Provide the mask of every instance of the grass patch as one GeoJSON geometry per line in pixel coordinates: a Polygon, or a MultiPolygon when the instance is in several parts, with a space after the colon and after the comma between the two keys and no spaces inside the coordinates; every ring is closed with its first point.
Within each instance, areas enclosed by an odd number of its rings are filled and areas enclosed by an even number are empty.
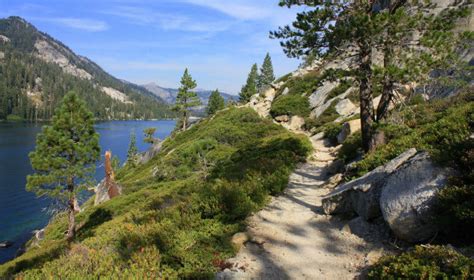
{"type": "Polygon", "coordinates": [[[384,257],[370,269],[368,279],[458,279],[463,280],[471,279],[474,275],[474,260],[468,258],[447,247],[439,246],[433,246],[425,247],[417,246],[413,251],[407,252],[397,256],[384,257]]]}

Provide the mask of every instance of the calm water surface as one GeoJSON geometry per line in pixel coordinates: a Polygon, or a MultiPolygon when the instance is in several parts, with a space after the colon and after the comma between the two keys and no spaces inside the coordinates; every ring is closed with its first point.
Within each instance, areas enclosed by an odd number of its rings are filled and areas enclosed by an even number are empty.
{"type": "MultiPolygon", "coordinates": [[[[41,131],[41,125],[17,123],[0,123],[0,242],[6,240],[13,241],[14,245],[7,249],[0,249],[0,264],[12,259],[21,245],[29,239],[33,230],[40,229],[47,224],[49,217],[45,210],[49,203],[46,199],[40,199],[25,190],[26,176],[32,172],[28,157],[28,153],[34,149],[36,134],[41,131]]],[[[143,143],[143,129],[150,127],[157,127],[155,136],[162,139],[169,135],[175,126],[175,121],[165,120],[163,121],[114,121],[97,123],[96,129],[100,136],[100,143],[103,154],[107,150],[111,150],[113,154],[118,156],[123,163],[126,158],[131,133],[135,131],[137,138],[137,146],[140,151],[145,151],[150,145],[143,143]]],[[[104,172],[103,165],[99,163],[96,174],[96,180],[102,180],[104,172]]]]}

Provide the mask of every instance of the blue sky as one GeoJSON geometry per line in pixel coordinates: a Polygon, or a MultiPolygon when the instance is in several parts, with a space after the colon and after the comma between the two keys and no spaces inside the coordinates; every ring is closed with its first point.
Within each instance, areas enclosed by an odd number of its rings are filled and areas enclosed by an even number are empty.
{"type": "Polygon", "coordinates": [[[140,84],[154,82],[166,87],[178,87],[180,78],[185,67],[189,68],[191,73],[198,83],[199,88],[213,89],[217,88],[236,95],[245,81],[251,65],[256,62],[260,65],[267,51],[272,57],[276,75],[280,76],[294,70],[300,62],[286,57],[277,41],[268,39],[268,32],[282,25],[291,23],[297,11],[277,6],[279,0],[157,0],[153,1],[137,0],[46,0],[38,1],[0,0],[0,17],[15,15],[20,16],[31,22],[39,29],[60,40],[77,53],[88,57],[97,63],[114,76],[140,84]]]}

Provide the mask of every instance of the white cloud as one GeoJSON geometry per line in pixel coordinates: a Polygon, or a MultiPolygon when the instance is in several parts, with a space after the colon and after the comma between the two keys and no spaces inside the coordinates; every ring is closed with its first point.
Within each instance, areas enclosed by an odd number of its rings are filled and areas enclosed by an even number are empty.
{"type": "Polygon", "coordinates": [[[192,19],[186,15],[165,13],[154,11],[153,9],[127,6],[119,6],[101,12],[104,14],[112,15],[128,19],[129,23],[141,25],[151,25],[155,24],[165,31],[174,30],[197,32],[206,32],[211,33],[220,32],[226,30],[231,26],[230,22],[205,21],[192,19]]]}
{"type": "Polygon", "coordinates": [[[186,3],[196,5],[212,9],[239,20],[268,21],[276,25],[290,24],[295,19],[296,11],[301,10],[301,8],[294,8],[290,9],[284,8],[278,6],[278,1],[272,0],[235,0],[231,1],[223,0],[177,0],[186,3]]]}
{"type": "Polygon", "coordinates": [[[208,0],[181,0],[185,2],[192,4],[210,8],[221,12],[235,18],[245,20],[252,20],[266,18],[270,15],[268,9],[263,9],[253,3],[258,2],[254,0],[252,4],[251,4],[246,1],[230,1],[208,0]]]}
{"type": "Polygon", "coordinates": [[[68,27],[92,32],[104,31],[109,29],[109,27],[107,23],[103,21],[87,19],[75,18],[51,18],[50,21],[58,23],[68,27]]]}
{"type": "Polygon", "coordinates": [[[56,17],[55,17],[28,17],[29,20],[33,20],[53,23],[59,25],[71,28],[92,32],[96,32],[108,30],[109,28],[108,24],[105,21],[89,19],[81,18],[56,17]]]}

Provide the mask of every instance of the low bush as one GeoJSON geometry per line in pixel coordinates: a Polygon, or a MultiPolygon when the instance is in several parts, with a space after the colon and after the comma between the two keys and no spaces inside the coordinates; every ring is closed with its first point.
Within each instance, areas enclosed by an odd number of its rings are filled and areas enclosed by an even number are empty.
{"type": "Polygon", "coordinates": [[[314,92],[314,91],[323,84],[320,82],[325,78],[317,71],[313,71],[301,77],[289,77],[278,93],[279,96],[285,88],[288,88],[289,90],[288,94],[293,95],[293,94],[298,95],[308,95],[314,92]]]}
{"type": "Polygon", "coordinates": [[[21,117],[17,115],[11,114],[7,116],[6,119],[7,121],[12,122],[20,122],[25,120],[21,117]]]}
{"type": "Polygon", "coordinates": [[[337,156],[339,160],[340,159],[343,160],[346,164],[356,159],[358,156],[363,154],[362,147],[361,132],[359,131],[351,135],[345,140],[340,149],[337,156]]]}
{"type": "Polygon", "coordinates": [[[417,246],[413,251],[407,252],[397,256],[391,256],[382,258],[378,263],[371,267],[368,275],[368,279],[418,279],[422,280],[435,279],[457,279],[462,280],[473,279],[474,275],[474,260],[466,257],[447,247],[439,246],[433,246],[425,247],[417,246]]]}
{"type": "Polygon", "coordinates": [[[331,122],[327,124],[324,129],[324,134],[325,138],[328,138],[333,145],[336,145],[338,141],[337,142],[337,137],[340,132],[341,132],[343,124],[341,123],[337,123],[331,122]]]}
{"type": "Polygon", "coordinates": [[[287,95],[279,96],[272,104],[271,108],[270,113],[273,117],[282,116],[280,115],[298,116],[307,117],[310,112],[310,105],[307,97],[303,96],[299,94],[289,94],[287,95]]]}

